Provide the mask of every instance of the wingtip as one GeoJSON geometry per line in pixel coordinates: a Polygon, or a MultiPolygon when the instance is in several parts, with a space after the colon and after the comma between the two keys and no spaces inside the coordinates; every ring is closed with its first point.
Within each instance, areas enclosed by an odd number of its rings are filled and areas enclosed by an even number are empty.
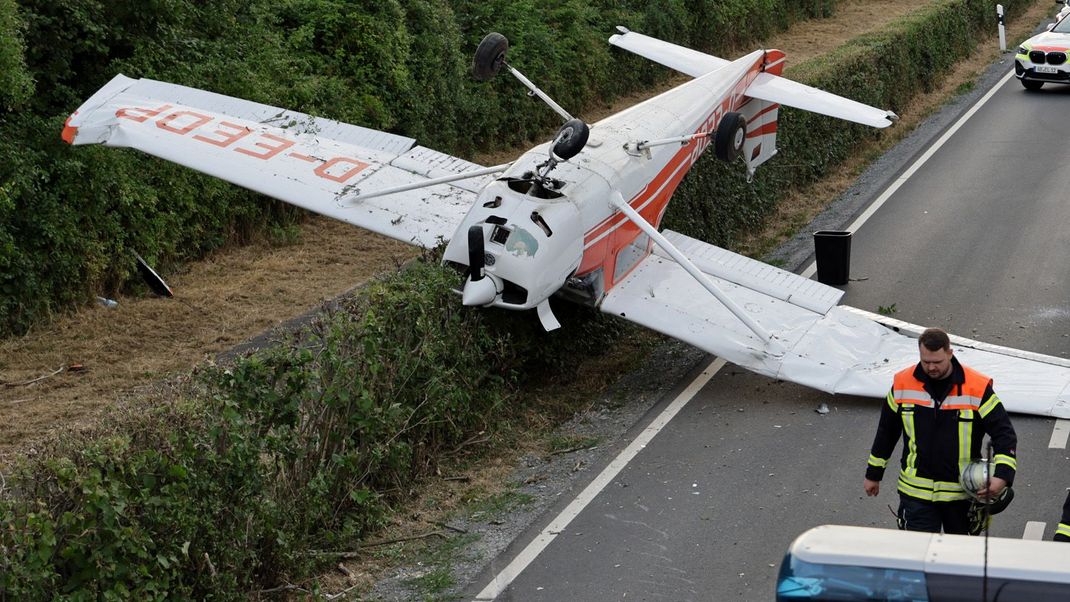
{"type": "Polygon", "coordinates": [[[61,139],[68,144],[73,145],[74,143],[74,139],[77,133],[77,127],[71,126],[69,125],[76,113],[69,116],[65,122],[61,135],[61,139]]]}

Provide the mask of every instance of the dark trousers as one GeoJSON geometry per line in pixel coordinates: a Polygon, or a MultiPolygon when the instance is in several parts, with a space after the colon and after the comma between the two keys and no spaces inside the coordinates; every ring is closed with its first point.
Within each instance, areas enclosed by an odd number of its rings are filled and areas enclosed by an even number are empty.
{"type": "Polygon", "coordinates": [[[948,534],[971,534],[971,522],[970,517],[971,501],[967,500],[944,502],[933,502],[921,500],[900,493],[900,504],[898,514],[898,525],[901,530],[916,531],[938,533],[942,530],[948,534]]]}

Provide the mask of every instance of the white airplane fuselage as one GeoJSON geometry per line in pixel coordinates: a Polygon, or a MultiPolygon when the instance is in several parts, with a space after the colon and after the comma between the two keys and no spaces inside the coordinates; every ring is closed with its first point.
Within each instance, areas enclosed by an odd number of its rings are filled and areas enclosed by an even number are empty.
{"type": "Polygon", "coordinates": [[[559,163],[547,176],[557,183],[552,189],[534,184],[532,177],[549,158],[550,142],[529,150],[496,180],[484,187],[445,251],[444,261],[459,266],[469,266],[468,235],[471,226],[483,227],[485,272],[496,286],[493,301],[477,303],[513,309],[532,309],[563,288],[594,305],[652,251],[650,238],[608,201],[616,191],[648,222],[658,228],[675,188],[714,138],[699,138],[687,144],[670,143],[637,150],[636,143],[713,132],[726,112],[739,111],[747,115],[748,127],[744,158],[750,169],[775,154],[777,105],[749,98],[742,94],[762,69],[777,75],[782,67],[783,53],[760,50],[594,124],[586,147],[569,161],[559,163]]]}

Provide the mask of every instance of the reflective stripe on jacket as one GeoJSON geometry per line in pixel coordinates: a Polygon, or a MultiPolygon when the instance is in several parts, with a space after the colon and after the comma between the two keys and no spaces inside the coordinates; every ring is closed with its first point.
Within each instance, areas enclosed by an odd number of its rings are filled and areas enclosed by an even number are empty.
{"type": "Polygon", "coordinates": [[[994,450],[994,475],[1012,483],[1016,466],[1016,437],[1008,415],[993,390],[992,380],[983,374],[962,365],[952,357],[953,368],[949,387],[943,399],[936,399],[927,387],[929,380],[919,364],[903,370],[896,374],[882,410],[881,418],[871,451],[866,473],[868,479],[880,481],[898,439],[902,436],[904,446],[897,488],[900,493],[922,500],[939,502],[969,499],[959,483],[960,472],[972,460],[981,457],[981,446],[986,433],[992,438],[994,450]]]}
{"type": "Polygon", "coordinates": [[[1057,525],[1054,540],[1066,542],[1070,541],[1070,490],[1064,502],[1062,514],[1060,523],[1057,525]]]}

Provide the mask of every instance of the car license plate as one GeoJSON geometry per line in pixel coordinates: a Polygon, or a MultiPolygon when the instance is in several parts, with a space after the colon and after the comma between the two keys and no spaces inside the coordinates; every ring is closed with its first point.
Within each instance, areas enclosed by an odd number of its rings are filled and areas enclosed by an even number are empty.
{"type": "Polygon", "coordinates": [[[1035,68],[1036,72],[1041,73],[1053,74],[1058,73],[1057,67],[1045,65],[1037,65],[1035,68]]]}

